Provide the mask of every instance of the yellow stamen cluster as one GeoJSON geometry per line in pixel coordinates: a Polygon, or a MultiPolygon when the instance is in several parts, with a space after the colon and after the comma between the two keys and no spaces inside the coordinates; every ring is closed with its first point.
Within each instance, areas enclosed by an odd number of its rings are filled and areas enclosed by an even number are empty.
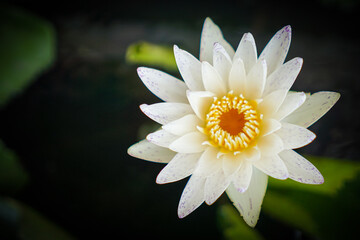
{"type": "Polygon", "coordinates": [[[250,146],[255,138],[260,134],[260,125],[261,117],[254,108],[254,106],[247,101],[242,95],[238,96],[234,96],[231,91],[230,93],[220,99],[214,97],[214,101],[210,108],[206,118],[206,125],[205,129],[210,138],[210,143],[215,146],[219,147],[223,150],[227,151],[240,152],[250,146]]]}

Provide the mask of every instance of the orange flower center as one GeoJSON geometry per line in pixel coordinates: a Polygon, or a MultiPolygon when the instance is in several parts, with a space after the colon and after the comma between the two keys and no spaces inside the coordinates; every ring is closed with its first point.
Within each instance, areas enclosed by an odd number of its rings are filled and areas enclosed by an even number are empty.
{"type": "Polygon", "coordinates": [[[254,108],[253,104],[249,103],[242,95],[238,96],[234,96],[230,91],[227,95],[220,99],[215,98],[213,103],[210,108],[206,118],[206,132],[209,136],[211,145],[219,147],[225,152],[232,151],[241,151],[249,147],[260,132],[260,125],[261,117],[254,108]]]}

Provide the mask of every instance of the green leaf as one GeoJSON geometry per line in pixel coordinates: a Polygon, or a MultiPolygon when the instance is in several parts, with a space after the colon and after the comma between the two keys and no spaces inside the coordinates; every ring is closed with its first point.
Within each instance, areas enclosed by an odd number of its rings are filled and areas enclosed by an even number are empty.
{"type": "Polygon", "coordinates": [[[4,145],[0,139],[0,192],[10,194],[8,193],[13,193],[21,189],[28,181],[28,176],[27,174],[19,162],[18,158],[14,152],[4,146],[4,145]]]}
{"type": "Polygon", "coordinates": [[[360,162],[341,159],[338,159],[323,157],[306,156],[306,158],[316,166],[323,176],[325,180],[324,184],[319,185],[315,185],[305,184],[294,181],[290,179],[284,181],[280,181],[273,178],[269,178],[269,187],[275,188],[288,189],[295,189],[313,192],[319,194],[331,195],[335,195],[342,187],[347,180],[353,179],[360,170],[360,162]]]}
{"type": "Polygon", "coordinates": [[[54,59],[55,51],[55,44],[54,29],[50,23],[31,14],[22,10],[6,6],[0,6],[0,94],[0,107],[17,94],[24,90],[40,73],[50,66],[54,59]]]}
{"type": "Polygon", "coordinates": [[[10,224],[5,221],[5,225],[16,225],[14,229],[16,235],[21,237],[21,239],[28,240],[46,240],[50,239],[55,240],[71,240],[76,239],[65,231],[63,229],[47,219],[35,210],[28,206],[20,202],[13,199],[3,199],[2,204],[0,198],[0,207],[4,208],[7,207],[7,211],[1,211],[9,213],[4,217],[0,215],[0,221],[3,219],[10,221],[10,224]],[[8,216],[8,218],[5,217],[8,216]]]}
{"type": "Polygon", "coordinates": [[[268,190],[264,199],[263,203],[262,208],[264,212],[272,217],[282,221],[294,227],[305,231],[313,235],[317,235],[318,233],[317,225],[311,213],[308,208],[302,204],[300,204],[293,200],[290,196],[285,193],[279,193],[275,191],[268,190]]]}
{"type": "Polygon", "coordinates": [[[230,240],[235,240],[239,239],[248,240],[262,240],[263,238],[256,230],[248,226],[244,221],[237,210],[230,204],[222,205],[218,208],[217,219],[218,217],[218,224],[223,233],[225,239],[230,240]]]}
{"type": "Polygon", "coordinates": [[[131,63],[149,65],[160,67],[173,71],[177,69],[177,67],[174,56],[172,47],[168,46],[158,45],[146,42],[135,43],[130,45],[127,49],[126,54],[126,62],[131,63]]]}

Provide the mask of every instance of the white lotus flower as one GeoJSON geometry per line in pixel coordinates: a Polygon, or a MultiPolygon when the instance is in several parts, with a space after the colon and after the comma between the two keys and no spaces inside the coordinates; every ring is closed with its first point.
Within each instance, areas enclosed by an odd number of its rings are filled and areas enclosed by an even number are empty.
{"type": "Polygon", "coordinates": [[[284,63],[290,43],[292,29],[288,25],[276,33],[258,58],[254,38],[250,33],[244,34],[236,50],[224,39],[219,27],[208,18],[204,22],[201,38],[200,61],[187,52],[174,45],[174,52],[178,68],[184,81],[178,79],[158,70],[142,67],[138,68],[138,75],[147,87],[164,102],[149,105],[144,104],[139,107],[148,117],[162,125],[161,129],[148,135],[145,139],[131,146],[128,151],[131,156],[155,162],[168,163],[157,176],[156,182],[160,184],[173,182],[191,176],[182,194],[178,209],[178,216],[182,218],[188,215],[205,201],[209,205],[215,202],[225,191],[248,225],[253,227],[257,222],[267,185],[268,175],[281,180],[289,178],[302,183],[313,184],[321,184],[324,180],[319,171],[308,161],[293,150],[305,146],[314,140],[315,134],[307,129],[330,109],[341,95],[334,92],[319,92],[311,95],[300,92],[289,91],[302,66],[303,60],[298,57],[284,63]]]}

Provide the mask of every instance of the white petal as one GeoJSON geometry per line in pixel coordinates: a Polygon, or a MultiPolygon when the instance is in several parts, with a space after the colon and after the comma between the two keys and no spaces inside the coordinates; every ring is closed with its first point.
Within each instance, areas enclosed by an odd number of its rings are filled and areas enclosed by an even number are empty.
{"type": "Polygon", "coordinates": [[[184,81],[190,90],[195,91],[200,91],[204,90],[204,88],[202,83],[201,70],[201,62],[189,53],[181,49],[179,49],[175,44],[174,46],[174,53],[176,62],[181,75],[184,81]]]}
{"type": "Polygon", "coordinates": [[[248,75],[247,75],[245,83],[245,90],[244,94],[245,98],[250,99],[256,99],[261,98],[265,85],[266,80],[267,64],[265,60],[259,60],[253,67],[248,75]]]}
{"type": "Polygon", "coordinates": [[[310,143],[314,140],[316,136],[314,133],[307,129],[303,127],[296,125],[283,122],[282,125],[281,129],[279,129],[276,133],[282,140],[284,144],[284,149],[294,149],[302,147],[310,143]]]}
{"type": "Polygon", "coordinates": [[[243,154],[246,160],[246,161],[250,162],[254,162],[260,159],[261,155],[261,152],[258,146],[254,146],[254,147],[249,148],[244,151],[243,154]]]}
{"type": "Polygon", "coordinates": [[[270,134],[280,129],[281,127],[281,123],[279,121],[269,118],[271,119],[265,119],[262,121],[261,128],[261,136],[265,136],[270,134]]]}
{"type": "Polygon", "coordinates": [[[242,59],[245,67],[246,73],[249,73],[252,68],[256,62],[257,60],[257,51],[255,42],[254,38],[251,33],[245,33],[242,38],[235,53],[233,60],[234,61],[238,59],[242,59]]]}
{"type": "Polygon", "coordinates": [[[277,69],[267,78],[264,92],[264,96],[276,90],[282,89],[286,89],[289,90],[293,84],[301,69],[303,63],[303,59],[301,58],[295,58],[291,60],[282,65],[277,69]]]}
{"type": "Polygon", "coordinates": [[[212,147],[207,147],[203,154],[202,155],[199,160],[199,163],[196,169],[197,174],[203,176],[203,177],[207,177],[215,172],[219,169],[222,169],[222,160],[217,158],[218,150],[212,147]]]}
{"type": "Polygon", "coordinates": [[[190,214],[192,212],[201,205],[204,201],[204,192],[205,178],[198,176],[194,174],[190,178],[181,196],[181,197],[178,208],[178,214],[179,218],[183,218],[190,214]]]}
{"type": "Polygon", "coordinates": [[[192,108],[195,113],[200,119],[204,121],[206,118],[206,114],[207,114],[210,107],[213,102],[214,94],[210,92],[206,92],[204,91],[199,92],[187,91],[187,94],[188,100],[192,108]]]}
{"type": "Polygon", "coordinates": [[[278,155],[281,157],[285,164],[288,170],[289,174],[289,178],[302,183],[311,184],[321,184],[324,182],[324,178],[315,166],[303,157],[294,151],[292,150],[284,150],[278,155]]]}
{"type": "Polygon", "coordinates": [[[259,103],[257,109],[259,113],[264,115],[264,117],[269,118],[273,117],[273,116],[277,111],[283,102],[285,98],[288,91],[286,90],[277,90],[264,97],[263,101],[259,103]]]}
{"type": "Polygon", "coordinates": [[[319,119],[337,102],[340,97],[340,94],[335,92],[328,92],[322,91],[324,92],[318,92],[311,95],[306,100],[303,104],[290,115],[283,119],[284,122],[286,122],[302,126],[306,128],[311,125],[319,119]]]}
{"type": "Polygon", "coordinates": [[[204,151],[204,150],[208,147],[202,144],[207,140],[207,136],[199,132],[192,132],[187,134],[183,136],[172,142],[169,147],[172,150],[176,152],[183,153],[196,153],[204,151]]]}
{"type": "Polygon", "coordinates": [[[158,175],[155,183],[162,184],[178,181],[182,179],[187,177],[193,173],[195,169],[199,159],[201,155],[201,153],[189,154],[179,153],[175,155],[175,156],[161,171],[158,175]]]}
{"type": "Polygon", "coordinates": [[[268,178],[266,174],[263,173],[255,168],[254,167],[251,179],[250,185],[246,191],[242,193],[236,190],[233,184],[230,184],[226,192],[230,199],[243,217],[245,221],[249,226],[254,227],[258,220],[261,208],[261,205],[266,191],[268,178]]]}
{"type": "Polygon", "coordinates": [[[167,148],[160,147],[154,144],[147,141],[147,140],[143,140],[131,146],[128,150],[128,154],[134,157],[150,161],[162,163],[167,163],[174,157],[176,153],[172,151],[167,148]]]}
{"type": "Polygon", "coordinates": [[[154,94],[161,99],[168,102],[180,102],[187,103],[186,92],[187,88],[186,84],[182,81],[172,76],[161,71],[149,68],[143,67],[138,67],[137,71],[140,78],[148,89],[154,94]]]}
{"type": "Polygon", "coordinates": [[[210,205],[214,203],[223,193],[226,190],[230,183],[230,181],[225,175],[222,169],[220,169],[206,179],[205,188],[205,200],[206,204],[210,205]]]}
{"type": "Polygon", "coordinates": [[[171,133],[170,133],[163,129],[161,129],[157,131],[149,134],[146,137],[146,139],[150,142],[159,146],[168,148],[171,143],[179,137],[175,135],[171,133]]]}
{"type": "Polygon", "coordinates": [[[251,163],[245,160],[246,161],[242,161],[241,165],[237,172],[234,175],[232,181],[233,185],[238,192],[244,192],[248,189],[251,179],[252,174],[252,170],[253,168],[251,163]]]}
{"type": "Polygon", "coordinates": [[[276,154],[273,155],[261,156],[260,160],[253,163],[256,168],[257,168],[266,174],[274,178],[281,179],[287,179],[288,177],[288,172],[286,167],[284,163],[280,157],[276,154]]]}
{"type": "Polygon", "coordinates": [[[140,105],[140,109],[144,112],[143,113],[153,120],[161,124],[166,124],[170,122],[180,118],[188,114],[194,113],[190,105],[189,104],[181,103],[176,103],[160,102],[162,103],[157,103],[149,105],[145,104],[140,105]]]}
{"type": "Polygon", "coordinates": [[[243,93],[244,93],[245,89],[246,73],[243,61],[241,58],[237,58],[239,59],[235,59],[230,70],[229,77],[229,89],[233,91],[235,95],[239,95],[243,93]]]}
{"type": "Polygon", "coordinates": [[[161,127],[170,133],[180,136],[181,136],[187,133],[192,132],[197,130],[196,127],[201,124],[201,122],[199,118],[195,115],[193,114],[189,114],[177,120],[171,122],[161,127]]]}
{"type": "Polygon", "coordinates": [[[202,64],[202,73],[203,83],[206,91],[208,91],[213,93],[218,96],[222,96],[226,95],[226,85],[215,68],[205,61],[203,61],[202,64]]]}
{"type": "Polygon", "coordinates": [[[229,177],[235,173],[239,168],[243,160],[242,158],[242,155],[240,154],[241,156],[237,155],[238,156],[234,156],[234,154],[230,153],[222,156],[222,167],[224,171],[225,175],[225,176],[229,177]]]}
{"type": "Polygon", "coordinates": [[[259,59],[265,59],[267,63],[268,68],[267,69],[268,76],[284,63],[290,44],[291,38],[291,28],[290,26],[286,26],[277,32],[269,42],[259,57],[259,59]]]}
{"type": "Polygon", "coordinates": [[[305,102],[306,98],[306,94],[303,92],[288,92],[282,104],[273,117],[276,119],[281,120],[290,114],[298,108],[305,102]]]}
{"type": "Polygon", "coordinates": [[[222,45],[218,43],[215,43],[214,45],[213,56],[213,65],[214,67],[221,77],[224,83],[227,83],[230,70],[232,65],[232,61],[230,57],[222,45]]]}
{"type": "Polygon", "coordinates": [[[259,138],[257,145],[261,152],[261,157],[269,155],[277,154],[278,153],[284,149],[283,147],[283,143],[280,137],[275,134],[270,134],[259,138]]]}
{"type": "Polygon", "coordinates": [[[234,50],[230,44],[224,39],[222,33],[220,29],[210,18],[206,18],[201,35],[200,52],[200,61],[208,61],[206,62],[212,63],[213,57],[213,46],[215,42],[217,42],[221,44],[225,49],[230,57],[232,58],[234,54],[234,50]]]}

